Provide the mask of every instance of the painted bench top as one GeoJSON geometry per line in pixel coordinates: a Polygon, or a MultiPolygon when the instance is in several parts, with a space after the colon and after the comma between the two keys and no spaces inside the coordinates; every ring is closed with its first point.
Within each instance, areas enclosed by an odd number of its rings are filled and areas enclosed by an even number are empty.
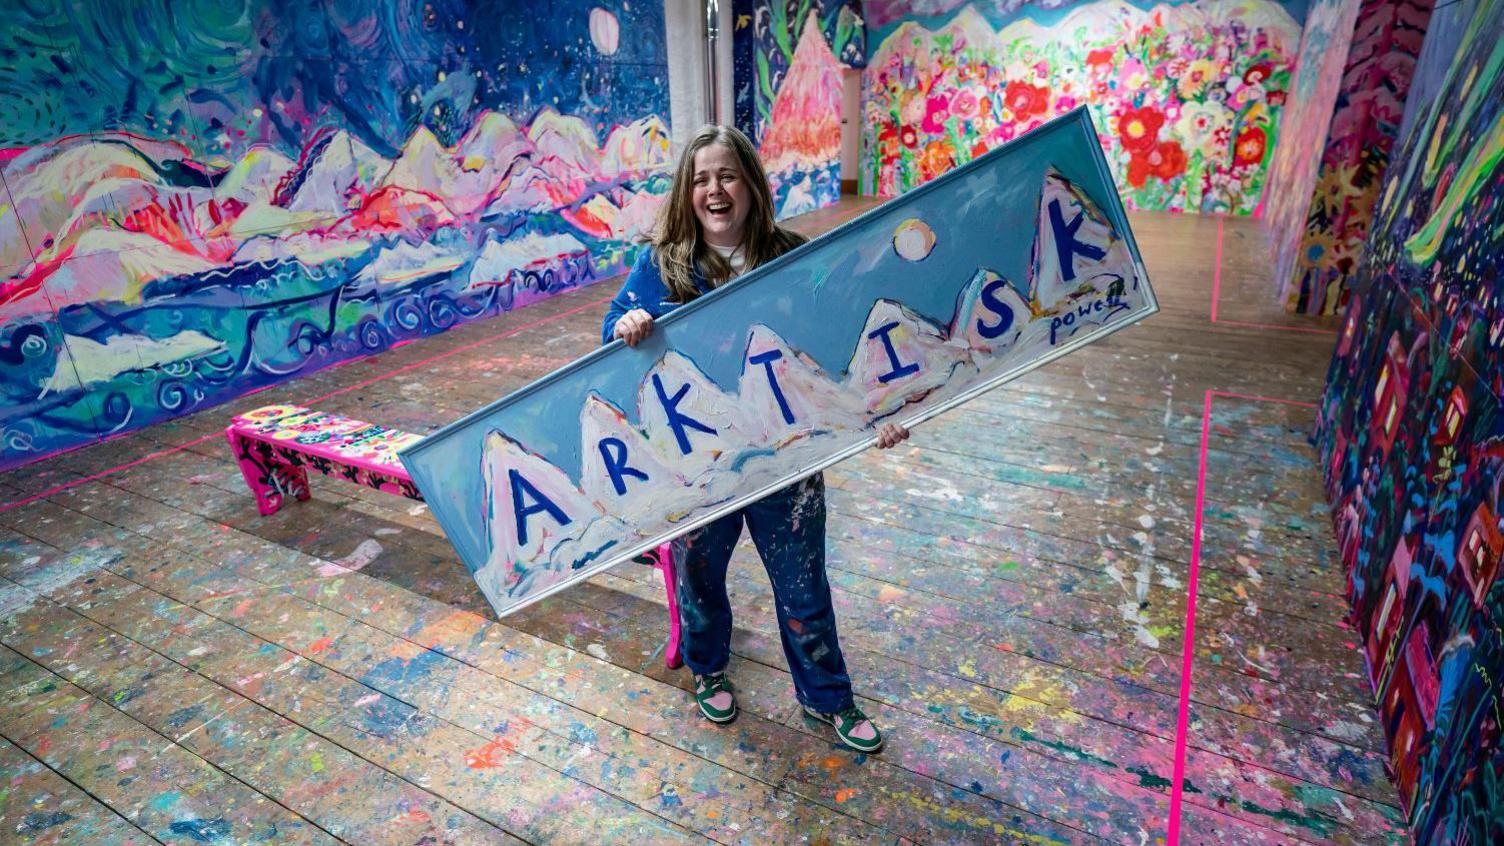
{"type": "Polygon", "coordinates": [[[405,478],[407,474],[397,456],[398,450],[422,441],[422,436],[330,413],[287,404],[265,406],[233,418],[231,427],[244,436],[261,440],[297,444],[297,451],[344,464],[366,465],[381,468],[384,472],[405,478]]]}

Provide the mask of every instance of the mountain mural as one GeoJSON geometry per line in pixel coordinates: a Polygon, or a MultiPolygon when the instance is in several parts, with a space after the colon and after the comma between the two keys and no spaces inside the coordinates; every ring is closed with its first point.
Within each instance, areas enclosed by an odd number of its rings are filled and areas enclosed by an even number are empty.
{"type": "Polygon", "coordinates": [[[734,8],[733,50],[736,80],[736,124],[757,143],[767,169],[779,217],[788,217],[833,204],[839,199],[843,68],[861,66],[865,60],[865,41],[859,3],[848,0],[735,0],[734,8]]]}
{"type": "Polygon", "coordinates": [[[285,378],[532,302],[624,270],[668,189],[670,161],[666,105],[662,12],[618,2],[556,4],[549,18],[460,0],[438,0],[418,8],[389,0],[342,9],[272,0],[246,0],[238,18],[217,4],[184,2],[169,16],[142,9],[128,21],[106,1],[80,3],[95,13],[58,21],[28,6],[0,23],[0,171],[6,192],[0,210],[0,469],[207,406],[285,378]],[[159,65],[131,59],[132,45],[146,33],[164,56],[159,65]],[[25,33],[46,26],[55,44],[40,45],[25,33]],[[511,18],[530,21],[525,31],[501,26],[511,18]]]}

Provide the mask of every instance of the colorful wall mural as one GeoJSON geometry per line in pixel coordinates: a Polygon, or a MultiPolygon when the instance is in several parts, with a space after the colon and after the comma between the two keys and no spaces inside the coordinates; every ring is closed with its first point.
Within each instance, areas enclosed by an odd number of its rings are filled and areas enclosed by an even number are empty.
{"type": "Polygon", "coordinates": [[[1315,0],[1305,18],[1291,91],[1291,101],[1281,117],[1279,132],[1281,142],[1274,151],[1261,205],[1262,224],[1275,260],[1274,283],[1289,279],[1295,264],[1317,180],[1320,158],[1312,152],[1324,148],[1343,78],[1355,23],[1362,0],[1315,0]]]}
{"type": "MultiPolygon", "coordinates": [[[[1276,193],[1273,178],[1265,194],[1272,204],[1282,199],[1296,213],[1275,225],[1281,241],[1276,244],[1276,279],[1281,280],[1281,296],[1290,311],[1314,314],[1336,314],[1347,299],[1347,284],[1357,265],[1405,107],[1406,98],[1431,14],[1431,0],[1363,0],[1357,14],[1333,107],[1324,110],[1330,124],[1307,150],[1322,147],[1319,166],[1309,186],[1276,193]],[[1297,208],[1308,195],[1307,209],[1297,208]]],[[[1300,160],[1311,162],[1308,152],[1300,160]]]]}
{"type": "Polygon", "coordinates": [[[734,7],[735,124],[757,143],[769,175],[779,217],[788,217],[832,204],[839,198],[843,67],[861,67],[865,62],[865,37],[859,0],[735,0],[734,7]]]}
{"type": "Polygon", "coordinates": [[[958,3],[941,0],[919,4],[869,1],[865,6],[872,49],[863,79],[862,191],[886,196],[901,193],[1077,105],[1089,106],[1126,203],[1135,208],[1250,214],[1259,200],[1287,92],[1305,10],[1304,2],[1281,4],[1265,0],[1203,0],[1142,6],[1115,0],[1027,5],[1017,1],[958,3]]]}
{"type": "Polygon", "coordinates": [[[605,0],[555,3],[547,16],[518,4],[479,0],[310,4],[285,0],[150,3],[78,0],[10,8],[0,26],[0,320],[0,468],[226,400],[250,389],[530,302],[616,273],[629,261],[667,186],[669,159],[664,25],[661,5],[605,0]]]}
{"type": "Polygon", "coordinates": [[[1317,436],[1356,628],[1363,640],[1369,678],[1389,744],[1390,764],[1417,843],[1504,843],[1504,625],[1504,579],[1498,578],[1504,544],[1504,285],[1504,74],[1504,1],[1480,0],[1440,81],[1416,108],[1413,127],[1386,170],[1364,257],[1359,264],[1319,413],[1317,436]]]}

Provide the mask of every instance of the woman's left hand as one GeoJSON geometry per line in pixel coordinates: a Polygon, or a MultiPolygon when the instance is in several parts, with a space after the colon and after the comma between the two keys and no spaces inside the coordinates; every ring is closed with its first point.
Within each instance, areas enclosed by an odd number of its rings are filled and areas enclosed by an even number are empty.
{"type": "Polygon", "coordinates": [[[886,423],[879,429],[876,445],[878,449],[888,449],[909,438],[910,432],[907,428],[895,423],[886,423]]]}

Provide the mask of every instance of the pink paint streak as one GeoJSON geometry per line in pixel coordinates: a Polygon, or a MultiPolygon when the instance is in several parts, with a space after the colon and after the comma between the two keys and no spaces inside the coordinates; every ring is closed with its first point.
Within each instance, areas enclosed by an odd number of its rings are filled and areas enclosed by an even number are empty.
{"type": "MultiPolygon", "coordinates": [[[[601,298],[553,315],[536,320],[497,335],[481,339],[420,361],[401,367],[348,386],[334,390],[308,400],[306,404],[311,406],[325,400],[425,366],[491,342],[513,336],[526,330],[605,304],[610,298],[601,298]]],[[[24,506],[165,456],[177,453],[210,440],[224,437],[223,433],[218,431],[160,450],[126,463],[48,489],[24,498],[0,504],[0,513],[24,506]]],[[[351,361],[364,359],[347,359],[351,361]]]]}
{"type": "Polygon", "coordinates": [[[1210,315],[1210,321],[1214,323],[1218,322],[1217,311],[1220,294],[1221,273],[1224,237],[1224,231],[1225,221],[1220,216],[1217,220],[1217,233],[1215,248],[1213,287],[1210,315]]]}
{"type": "Polygon", "coordinates": [[[1194,629],[1203,525],[1212,406],[1214,398],[1219,397],[1248,401],[1277,403],[1315,409],[1314,403],[1207,389],[1204,396],[1197,478],[1192,547],[1187,584],[1187,598],[1182,653],[1182,672],[1178,708],[1167,846],[1178,846],[1188,738],[1189,709],[1195,641],[1194,629]]]}

